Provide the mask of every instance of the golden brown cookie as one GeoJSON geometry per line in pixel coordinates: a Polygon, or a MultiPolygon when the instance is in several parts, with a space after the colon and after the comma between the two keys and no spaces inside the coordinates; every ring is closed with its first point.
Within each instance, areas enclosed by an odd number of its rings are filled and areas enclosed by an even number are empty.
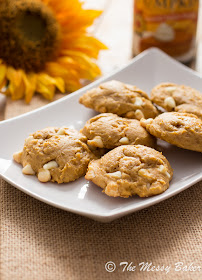
{"type": "Polygon", "coordinates": [[[173,172],[171,166],[167,160],[160,152],[148,147],[140,145],[125,145],[116,148],[107,153],[100,159],[91,161],[88,167],[88,170],[85,178],[91,181],[103,189],[103,192],[109,196],[129,198],[127,197],[138,194],[141,197],[146,197],[159,194],[165,191],[169,186],[169,182],[172,178],[173,172]]]}
{"type": "Polygon", "coordinates": [[[84,127],[80,132],[85,135],[88,139],[87,144],[94,147],[112,149],[118,146],[130,144],[139,144],[154,147],[157,140],[147,132],[146,129],[141,126],[139,121],[135,119],[131,119],[123,118],[111,113],[104,113],[94,117],[87,121],[84,127]]]}
{"type": "Polygon", "coordinates": [[[172,111],[175,110],[175,107],[182,104],[188,104],[193,105],[197,107],[201,110],[202,108],[202,94],[198,91],[188,86],[173,84],[175,83],[162,83],[153,88],[151,92],[151,100],[156,104],[168,111],[172,111]]]}
{"type": "Polygon", "coordinates": [[[186,113],[190,113],[195,115],[201,119],[202,119],[202,106],[201,108],[198,106],[197,106],[190,104],[184,104],[180,105],[176,107],[175,106],[175,111],[177,112],[186,113]]]}
{"type": "Polygon", "coordinates": [[[25,141],[23,151],[15,153],[13,156],[14,160],[23,166],[22,172],[27,175],[37,175],[39,181],[44,182],[50,181],[60,183],[65,183],[76,180],[80,177],[85,175],[89,161],[95,157],[89,149],[86,143],[87,140],[85,136],[73,129],[65,128],[49,127],[36,132],[29,136],[25,141]]]}
{"type": "Polygon", "coordinates": [[[202,121],[196,116],[192,114],[184,113],[172,112],[164,113],[160,115],[154,119],[145,120],[141,120],[141,123],[148,131],[150,133],[156,137],[161,139],[169,143],[185,149],[202,152],[202,121]]]}
{"type": "Polygon", "coordinates": [[[152,103],[146,93],[134,86],[122,83],[122,82],[117,81],[109,81],[102,84],[98,87],[90,90],[80,97],[79,102],[89,108],[91,108],[101,113],[113,113],[118,115],[122,117],[131,118],[140,120],[142,118],[153,118],[158,115],[157,109],[152,103]]]}

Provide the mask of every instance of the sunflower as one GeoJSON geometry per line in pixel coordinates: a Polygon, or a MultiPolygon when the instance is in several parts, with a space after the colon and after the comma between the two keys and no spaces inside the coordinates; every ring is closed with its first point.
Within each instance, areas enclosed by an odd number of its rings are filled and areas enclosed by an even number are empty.
{"type": "Polygon", "coordinates": [[[92,80],[101,74],[99,67],[95,63],[100,50],[106,49],[106,46],[87,32],[87,29],[101,13],[101,11],[83,9],[82,3],[78,0],[5,0],[0,2],[0,28],[1,32],[0,55],[0,89],[7,88],[3,92],[14,100],[24,98],[28,104],[36,91],[48,100],[52,100],[56,90],[63,92],[72,92],[80,88],[83,79],[92,80]]]}

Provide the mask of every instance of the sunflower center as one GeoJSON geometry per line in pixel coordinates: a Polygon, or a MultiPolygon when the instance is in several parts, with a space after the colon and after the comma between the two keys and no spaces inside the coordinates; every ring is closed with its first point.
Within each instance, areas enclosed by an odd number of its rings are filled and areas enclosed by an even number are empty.
{"type": "Polygon", "coordinates": [[[56,57],[60,41],[60,27],[51,10],[41,1],[19,0],[10,0],[10,3],[6,7],[0,6],[0,27],[1,33],[0,56],[7,64],[12,66],[17,69],[21,68],[27,71],[41,71],[44,67],[46,62],[50,61],[56,57]]]}
{"type": "Polygon", "coordinates": [[[27,14],[22,14],[18,19],[18,29],[20,30],[24,37],[31,41],[41,41],[45,35],[46,31],[46,23],[42,17],[38,14],[32,14],[29,12],[25,13],[27,14]]]}

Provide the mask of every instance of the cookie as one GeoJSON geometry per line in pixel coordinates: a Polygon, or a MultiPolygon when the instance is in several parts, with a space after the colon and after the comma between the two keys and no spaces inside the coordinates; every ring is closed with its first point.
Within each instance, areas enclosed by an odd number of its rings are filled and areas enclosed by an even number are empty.
{"type": "Polygon", "coordinates": [[[140,144],[153,147],[155,146],[155,138],[148,133],[145,128],[141,126],[139,121],[135,119],[131,119],[123,118],[111,113],[104,113],[94,117],[87,121],[84,127],[80,132],[85,135],[88,139],[87,143],[91,148],[91,146],[101,148],[112,149],[118,146],[129,144],[140,144]]]}
{"type": "Polygon", "coordinates": [[[197,107],[201,110],[202,108],[202,94],[198,91],[190,87],[182,85],[178,85],[173,83],[162,83],[153,88],[151,92],[151,100],[156,104],[168,111],[172,111],[175,110],[175,107],[182,104],[188,104],[193,105],[197,107]]]}
{"type": "Polygon", "coordinates": [[[101,113],[113,113],[118,115],[122,117],[131,118],[140,120],[142,118],[153,118],[158,115],[157,109],[152,103],[146,93],[134,86],[122,83],[123,82],[115,81],[114,80],[101,84],[98,88],[94,88],[87,92],[82,96],[80,97],[79,102],[89,108],[91,108],[101,113]]]}
{"type": "Polygon", "coordinates": [[[155,118],[156,119],[141,120],[141,124],[146,127],[147,131],[156,137],[161,139],[169,143],[185,149],[202,152],[202,121],[196,116],[192,114],[175,112],[171,112],[169,113],[164,113],[155,118]]]}
{"type": "Polygon", "coordinates": [[[201,108],[197,106],[190,104],[183,104],[181,105],[180,105],[176,107],[175,106],[175,111],[177,112],[186,113],[190,113],[196,115],[198,117],[202,120],[202,106],[201,108]]]}
{"type": "Polygon", "coordinates": [[[85,136],[73,129],[67,128],[63,128],[49,127],[34,133],[25,140],[23,151],[15,153],[13,156],[14,160],[23,166],[22,172],[27,175],[36,175],[41,182],[45,182],[50,181],[60,183],[65,183],[76,180],[80,177],[85,175],[89,161],[95,157],[89,149],[86,143],[87,140],[85,136]]]}
{"type": "Polygon", "coordinates": [[[88,170],[85,178],[91,181],[103,189],[103,192],[109,196],[129,198],[127,197],[138,194],[141,197],[146,197],[159,194],[165,191],[169,186],[169,182],[172,178],[173,174],[172,168],[167,160],[160,152],[148,147],[140,145],[125,145],[116,148],[107,153],[100,159],[91,161],[88,167],[88,170]]]}

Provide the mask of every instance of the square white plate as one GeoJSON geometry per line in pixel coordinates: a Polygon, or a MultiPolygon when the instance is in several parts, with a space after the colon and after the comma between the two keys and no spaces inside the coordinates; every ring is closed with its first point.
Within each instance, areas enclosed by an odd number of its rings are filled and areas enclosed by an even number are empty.
{"type": "Polygon", "coordinates": [[[56,207],[82,215],[103,222],[108,222],[128,214],[147,207],[162,201],[184,190],[202,179],[202,154],[181,149],[173,146],[161,141],[163,148],[163,153],[169,160],[174,170],[174,175],[169,189],[162,194],[148,198],[133,197],[128,199],[109,197],[102,193],[102,189],[89,182],[82,178],[71,183],[59,185],[52,183],[41,184],[35,176],[27,176],[22,174],[22,169],[20,165],[12,161],[12,154],[16,151],[22,149],[25,139],[30,133],[48,126],[69,126],[78,129],[82,128],[86,121],[97,113],[90,109],[88,109],[78,103],[78,99],[85,91],[98,85],[102,82],[113,79],[136,85],[148,93],[157,84],[163,82],[171,82],[188,85],[202,91],[202,80],[198,74],[185,66],[177,62],[158,49],[153,48],[144,52],[132,60],[129,65],[107,77],[102,78],[81,89],[76,92],[50,104],[26,114],[20,116],[0,123],[0,175],[7,181],[22,191],[44,202],[56,207]]]}

